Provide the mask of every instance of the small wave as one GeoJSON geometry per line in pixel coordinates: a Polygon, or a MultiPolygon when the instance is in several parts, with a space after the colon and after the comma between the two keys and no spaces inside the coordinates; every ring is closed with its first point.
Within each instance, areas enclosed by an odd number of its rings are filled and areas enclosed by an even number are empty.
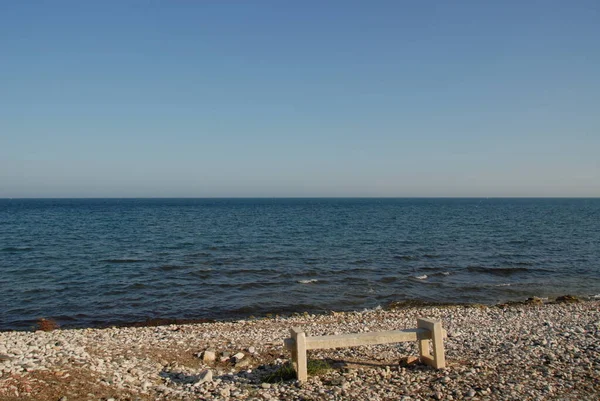
{"type": "Polygon", "coordinates": [[[195,253],[187,255],[189,257],[207,257],[211,256],[211,253],[205,252],[197,252],[199,253],[195,253]]]}
{"type": "Polygon", "coordinates": [[[431,276],[449,276],[451,273],[447,271],[445,272],[437,272],[431,273],[431,276]]]}
{"type": "Polygon", "coordinates": [[[350,262],[350,264],[357,265],[368,264],[372,262],[369,260],[363,259],[360,259],[350,262]]]}
{"type": "Polygon", "coordinates": [[[190,267],[191,266],[179,265],[163,265],[156,268],[157,269],[161,271],[170,271],[186,269],[190,267]]]}
{"type": "Polygon", "coordinates": [[[426,275],[421,275],[417,276],[415,276],[413,277],[420,280],[424,280],[428,278],[428,276],[426,275]]]}
{"type": "Polygon", "coordinates": [[[594,295],[593,298],[598,299],[600,299],[600,294],[596,294],[598,295],[594,295]]]}
{"type": "Polygon", "coordinates": [[[379,282],[384,283],[391,283],[397,281],[397,277],[395,276],[387,276],[380,279],[379,282]]]}
{"type": "Polygon", "coordinates": [[[441,257],[441,255],[433,254],[426,254],[422,255],[424,258],[431,259],[436,259],[441,257]]]}
{"type": "Polygon", "coordinates": [[[316,279],[307,279],[303,280],[298,280],[297,282],[301,284],[309,284],[318,282],[318,280],[316,279]]]}
{"type": "Polygon", "coordinates": [[[503,283],[494,285],[496,287],[501,287],[510,286],[513,284],[509,283],[503,283]]]}
{"type": "MultiPolygon", "coordinates": [[[[429,276],[448,276],[452,273],[448,272],[432,272],[434,273],[430,273],[429,276]]],[[[426,270],[428,269],[420,269],[422,270],[426,270]]],[[[428,270],[433,270],[434,269],[430,269],[428,270]]]]}
{"type": "Polygon", "coordinates": [[[418,260],[418,257],[411,255],[397,255],[393,256],[394,259],[405,260],[407,261],[418,260]]]}
{"type": "Polygon", "coordinates": [[[129,258],[124,258],[120,259],[109,259],[103,260],[103,262],[117,264],[137,263],[143,262],[145,261],[141,259],[129,258]]]}
{"type": "Polygon", "coordinates": [[[525,273],[530,271],[530,269],[522,267],[516,267],[512,268],[508,267],[504,268],[498,268],[482,266],[471,266],[467,267],[468,272],[478,273],[482,273],[500,276],[509,276],[515,274],[521,273],[525,273]]]}
{"type": "Polygon", "coordinates": [[[6,252],[23,252],[33,250],[33,247],[23,246],[21,247],[6,247],[1,249],[1,251],[6,252]]]}
{"type": "Polygon", "coordinates": [[[141,283],[132,283],[134,284],[130,284],[125,287],[125,290],[129,290],[142,289],[148,288],[149,286],[145,284],[141,283]]]}

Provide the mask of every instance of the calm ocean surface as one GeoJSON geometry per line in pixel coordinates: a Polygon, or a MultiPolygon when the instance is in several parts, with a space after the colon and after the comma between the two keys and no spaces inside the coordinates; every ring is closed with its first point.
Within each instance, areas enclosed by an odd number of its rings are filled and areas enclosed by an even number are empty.
{"type": "Polygon", "coordinates": [[[93,326],[145,320],[149,318],[205,318],[224,319],[272,313],[363,309],[403,300],[492,303],[524,299],[530,296],[551,297],[566,294],[600,297],[600,199],[144,199],[36,200],[4,199],[0,201],[0,329],[30,329],[38,317],[53,318],[65,326],[93,326]]]}

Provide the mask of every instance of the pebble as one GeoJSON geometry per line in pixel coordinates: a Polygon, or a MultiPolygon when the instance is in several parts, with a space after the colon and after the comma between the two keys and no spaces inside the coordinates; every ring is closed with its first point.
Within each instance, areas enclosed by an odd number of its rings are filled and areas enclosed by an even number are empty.
{"type": "MultiPolygon", "coordinates": [[[[600,390],[593,378],[600,375],[600,301],[589,302],[500,307],[429,307],[388,310],[379,309],[322,315],[302,315],[285,318],[155,327],[58,330],[50,332],[0,332],[0,399],[14,397],[15,378],[41,371],[55,372],[56,378],[70,384],[78,381],[78,371],[97,377],[97,384],[116,399],[203,400],[316,399],[331,400],[386,399],[411,400],[434,399],[440,400],[469,399],[504,400],[527,399],[537,400],[558,399],[599,400],[600,390]],[[309,336],[370,331],[381,331],[415,327],[417,316],[441,320],[449,335],[445,343],[448,367],[440,372],[419,364],[417,343],[407,343],[312,351],[308,354],[311,359],[341,361],[336,366],[301,384],[294,380],[266,383],[263,379],[288,363],[289,354],[283,347],[283,339],[288,336],[290,327],[303,326],[309,336]],[[186,355],[193,360],[199,349],[203,351],[194,363],[188,363],[186,355]],[[364,361],[362,365],[347,365],[343,361],[364,361]],[[216,363],[217,354],[226,360],[216,363]]],[[[68,401],[64,395],[59,401],[68,401]]]]}

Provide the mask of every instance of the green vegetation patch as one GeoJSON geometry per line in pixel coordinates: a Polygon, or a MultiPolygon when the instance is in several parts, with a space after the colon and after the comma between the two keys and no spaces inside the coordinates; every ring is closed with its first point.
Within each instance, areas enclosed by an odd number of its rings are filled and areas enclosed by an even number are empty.
{"type": "MultiPolygon", "coordinates": [[[[291,363],[287,363],[282,366],[273,372],[263,377],[262,380],[263,382],[272,383],[279,383],[284,381],[295,380],[296,378],[296,372],[291,363]]],[[[308,375],[314,376],[322,374],[332,369],[328,362],[323,360],[308,360],[307,365],[307,369],[308,375]]]]}

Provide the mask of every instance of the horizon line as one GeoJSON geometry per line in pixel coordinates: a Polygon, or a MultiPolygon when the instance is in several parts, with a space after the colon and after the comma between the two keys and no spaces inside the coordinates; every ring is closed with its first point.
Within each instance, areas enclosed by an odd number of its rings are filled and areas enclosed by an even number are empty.
{"type": "Polygon", "coordinates": [[[144,196],[140,197],[136,196],[110,197],[13,197],[0,197],[0,200],[64,200],[68,199],[79,200],[88,200],[109,199],[113,200],[130,199],[161,199],[165,200],[174,199],[600,199],[600,196],[512,196],[509,195],[505,196],[172,196],[166,197],[156,196],[144,196]]]}

